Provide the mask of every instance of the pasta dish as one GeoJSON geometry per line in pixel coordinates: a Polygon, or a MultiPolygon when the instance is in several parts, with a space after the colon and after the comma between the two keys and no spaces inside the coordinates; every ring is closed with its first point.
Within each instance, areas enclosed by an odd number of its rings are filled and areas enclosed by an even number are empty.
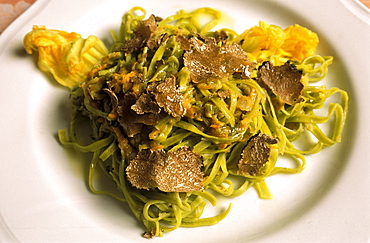
{"type": "Polygon", "coordinates": [[[261,199],[272,198],[266,178],[279,173],[293,174],[302,172],[306,166],[306,155],[317,153],[323,149],[340,142],[347,112],[348,96],[344,90],[316,83],[326,77],[334,57],[317,55],[316,50],[319,40],[317,34],[298,24],[283,28],[263,21],[239,34],[228,28],[217,29],[221,13],[213,8],[200,8],[190,12],[182,10],[171,16],[164,18],[153,15],[147,16],[144,8],[136,7],[124,14],[119,32],[110,31],[115,44],[108,48],[97,36],[82,38],[80,34],[48,29],[43,26],[36,26],[24,37],[24,45],[28,53],[39,52],[38,65],[42,71],[50,72],[58,82],[69,90],[73,108],[69,127],[58,132],[59,139],[62,145],[79,151],[93,154],[89,169],[89,187],[94,193],[109,195],[128,204],[133,214],[146,228],[145,237],[161,236],[180,227],[212,226],[226,217],[231,208],[232,204],[223,212],[212,217],[202,217],[203,210],[209,204],[216,206],[218,197],[234,198],[251,188],[255,189],[261,199]],[[94,186],[94,174],[100,169],[116,183],[119,194],[97,190],[94,186]],[[277,162],[283,157],[287,157],[294,162],[291,167],[279,166],[277,162]],[[304,150],[296,144],[306,141],[308,136],[310,140],[304,150]],[[327,111],[326,115],[316,114],[321,110],[327,111]],[[324,130],[322,124],[330,128],[324,130]]]}

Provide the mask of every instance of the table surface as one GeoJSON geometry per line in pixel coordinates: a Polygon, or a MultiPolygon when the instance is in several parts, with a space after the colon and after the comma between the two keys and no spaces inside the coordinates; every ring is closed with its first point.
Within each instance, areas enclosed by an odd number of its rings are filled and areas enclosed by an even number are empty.
{"type": "Polygon", "coordinates": [[[360,0],[363,4],[369,8],[370,8],[370,0],[360,0]]]}
{"type": "MultiPolygon", "coordinates": [[[[0,34],[5,30],[7,26],[26,10],[27,8],[33,4],[36,0],[0,0],[0,34]]],[[[369,8],[370,8],[370,0],[360,0],[363,4],[369,8]]]]}

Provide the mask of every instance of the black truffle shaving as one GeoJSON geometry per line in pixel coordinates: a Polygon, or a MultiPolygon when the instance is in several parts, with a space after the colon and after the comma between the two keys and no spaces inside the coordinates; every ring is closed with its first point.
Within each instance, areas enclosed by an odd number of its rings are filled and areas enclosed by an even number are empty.
{"type": "Polygon", "coordinates": [[[130,40],[127,40],[122,48],[122,51],[125,52],[130,53],[137,50],[146,45],[149,40],[157,29],[156,17],[152,14],[147,20],[143,20],[139,21],[134,31],[135,36],[136,37],[130,40]]]}
{"type": "Polygon", "coordinates": [[[148,87],[148,91],[155,96],[155,99],[158,105],[163,108],[165,112],[174,117],[180,117],[184,115],[186,111],[185,107],[183,105],[183,95],[179,91],[176,85],[176,76],[171,76],[163,81],[155,83],[148,87]]]}
{"type": "Polygon", "coordinates": [[[248,176],[255,176],[260,174],[263,167],[268,161],[270,156],[270,147],[267,145],[276,144],[278,140],[272,137],[265,134],[259,134],[251,138],[250,138],[246,146],[243,150],[241,159],[239,160],[238,169],[238,174],[248,176]]]}
{"type": "Polygon", "coordinates": [[[296,66],[287,61],[284,65],[279,66],[275,66],[270,62],[266,60],[259,68],[259,77],[258,81],[261,86],[268,90],[270,90],[277,96],[285,103],[289,105],[294,105],[302,100],[301,93],[304,86],[301,82],[302,74],[301,70],[297,70],[296,66]]]}
{"type": "Polygon", "coordinates": [[[193,152],[192,148],[183,146],[176,151],[171,151],[167,153],[163,150],[158,150],[142,149],[130,163],[126,170],[127,176],[128,179],[133,186],[139,189],[144,189],[148,190],[152,188],[157,188],[164,192],[185,192],[198,191],[203,189],[202,180],[203,182],[203,174],[202,170],[203,164],[201,156],[193,152]]]}
{"type": "Polygon", "coordinates": [[[195,83],[208,83],[217,79],[221,79],[235,73],[241,73],[246,78],[249,76],[249,69],[252,65],[243,49],[238,44],[234,43],[231,45],[224,45],[220,47],[217,43],[215,38],[199,37],[193,37],[189,39],[191,49],[186,51],[184,55],[184,65],[189,69],[192,81],[195,83]]]}
{"type": "Polygon", "coordinates": [[[143,95],[142,93],[138,99],[137,99],[135,104],[131,106],[131,109],[135,111],[138,114],[152,113],[156,114],[160,113],[161,110],[157,103],[151,99],[150,95],[143,93],[143,95]]]}

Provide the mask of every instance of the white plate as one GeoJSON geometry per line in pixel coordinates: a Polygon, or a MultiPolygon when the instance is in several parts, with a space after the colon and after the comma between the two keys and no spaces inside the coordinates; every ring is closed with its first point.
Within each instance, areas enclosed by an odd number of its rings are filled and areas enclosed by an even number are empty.
{"type": "Polygon", "coordinates": [[[23,36],[35,25],[45,25],[50,28],[79,32],[86,37],[92,33],[109,42],[109,29],[118,29],[122,14],[135,5],[144,7],[150,13],[165,17],[180,9],[191,10],[202,5],[221,9],[226,15],[222,24],[240,31],[257,24],[262,20],[285,27],[296,22],[320,34],[320,54],[335,56],[335,60],[326,83],[329,87],[338,86],[348,91],[350,96],[350,110],[342,143],[329,148],[314,156],[309,156],[307,168],[301,175],[276,176],[267,180],[274,196],[273,200],[259,200],[253,190],[236,199],[220,201],[219,205],[221,209],[231,201],[235,205],[228,217],[216,226],[188,229],[183,228],[151,241],[158,242],[309,242],[367,242],[370,235],[369,159],[370,115],[368,108],[370,100],[370,12],[357,2],[349,0],[272,1],[254,0],[212,0],[200,1],[186,0],[128,1],[70,0],[58,1],[38,0],[29,10],[12,24],[0,37],[0,102],[1,106],[0,201],[0,239],[6,242],[18,241],[25,242],[147,242],[140,236],[144,229],[132,216],[125,205],[111,198],[90,193],[86,185],[86,165],[80,162],[87,160],[82,156],[63,149],[56,140],[56,131],[67,126],[69,105],[68,92],[58,86],[37,69],[34,57],[26,54],[22,45],[23,36]]]}

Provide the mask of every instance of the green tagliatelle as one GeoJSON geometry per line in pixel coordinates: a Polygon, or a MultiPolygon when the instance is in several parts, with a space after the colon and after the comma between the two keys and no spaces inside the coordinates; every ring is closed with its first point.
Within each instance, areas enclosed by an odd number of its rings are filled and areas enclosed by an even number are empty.
{"type": "Polygon", "coordinates": [[[235,31],[227,29],[216,31],[211,30],[217,26],[221,14],[212,8],[201,8],[191,12],[180,11],[175,15],[162,19],[155,18],[157,26],[144,41],[154,40],[153,48],[148,44],[144,44],[131,51],[124,51],[130,41],[143,42],[137,35],[145,36],[147,32],[140,33],[136,31],[138,25],[142,24],[147,12],[143,8],[135,7],[123,16],[120,30],[118,34],[111,32],[115,43],[108,55],[89,73],[85,82],[77,85],[71,92],[72,102],[74,106],[69,130],[59,130],[59,137],[62,144],[80,151],[93,153],[89,174],[89,184],[92,191],[98,194],[107,194],[127,203],[138,220],[142,221],[147,229],[146,237],[160,236],[179,227],[195,227],[215,224],[227,216],[232,204],[223,213],[209,218],[202,218],[202,213],[207,201],[216,206],[217,195],[228,197],[240,196],[251,187],[255,188],[262,199],[272,198],[265,179],[277,173],[298,173],[305,169],[306,163],[305,155],[315,153],[340,141],[347,110],[348,97],[346,92],[338,88],[327,88],[323,86],[313,86],[312,83],[324,79],[334,58],[321,56],[314,53],[318,40],[315,34],[298,25],[284,29],[263,22],[239,35],[235,31]],[[133,155],[145,148],[174,151],[183,146],[190,147],[202,157],[204,170],[203,190],[187,192],[163,192],[154,187],[149,190],[135,188],[127,179],[125,171],[133,155]],[[115,104],[115,96],[132,92],[139,94],[151,83],[159,82],[174,76],[186,110],[186,114],[179,116],[166,115],[154,125],[145,125],[140,134],[147,137],[145,143],[142,138],[128,136],[117,121],[117,114],[111,111],[115,104]],[[179,34],[184,37],[197,36],[201,38],[215,38],[222,32],[225,38],[219,38],[218,46],[237,44],[241,46],[247,54],[254,66],[250,71],[249,77],[233,73],[208,83],[191,81],[191,72],[184,65],[184,49],[178,39],[179,34]],[[277,97],[263,87],[256,81],[259,77],[258,69],[266,60],[277,66],[282,65],[288,61],[302,73],[301,81],[304,86],[301,95],[301,101],[293,105],[279,103],[277,97]],[[264,134],[277,139],[277,143],[269,146],[270,150],[269,159],[257,175],[241,175],[237,170],[242,151],[252,137],[257,134],[264,134]],[[99,167],[115,181],[122,195],[96,190],[93,185],[94,174],[99,167]],[[79,121],[87,117],[90,121],[93,141],[88,145],[82,145],[78,138],[79,131],[79,121]],[[316,143],[303,152],[293,144],[300,139],[300,135],[309,132],[316,138],[316,143]],[[294,159],[296,166],[289,168],[275,166],[280,155],[287,155],[294,159]],[[336,94],[340,94],[340,102],[328,104],[326,117],[315,115],[316,110],[323,109],[328,98],[336,94]],[[332,127],[331,133],[326,135],[319,126],[326,123],[332,127]],[[210,19],[205,25],[199,22],[205,15],[210,19]],[[113,86],[115,82],[120,82],[120,86],[113,86]]]}

